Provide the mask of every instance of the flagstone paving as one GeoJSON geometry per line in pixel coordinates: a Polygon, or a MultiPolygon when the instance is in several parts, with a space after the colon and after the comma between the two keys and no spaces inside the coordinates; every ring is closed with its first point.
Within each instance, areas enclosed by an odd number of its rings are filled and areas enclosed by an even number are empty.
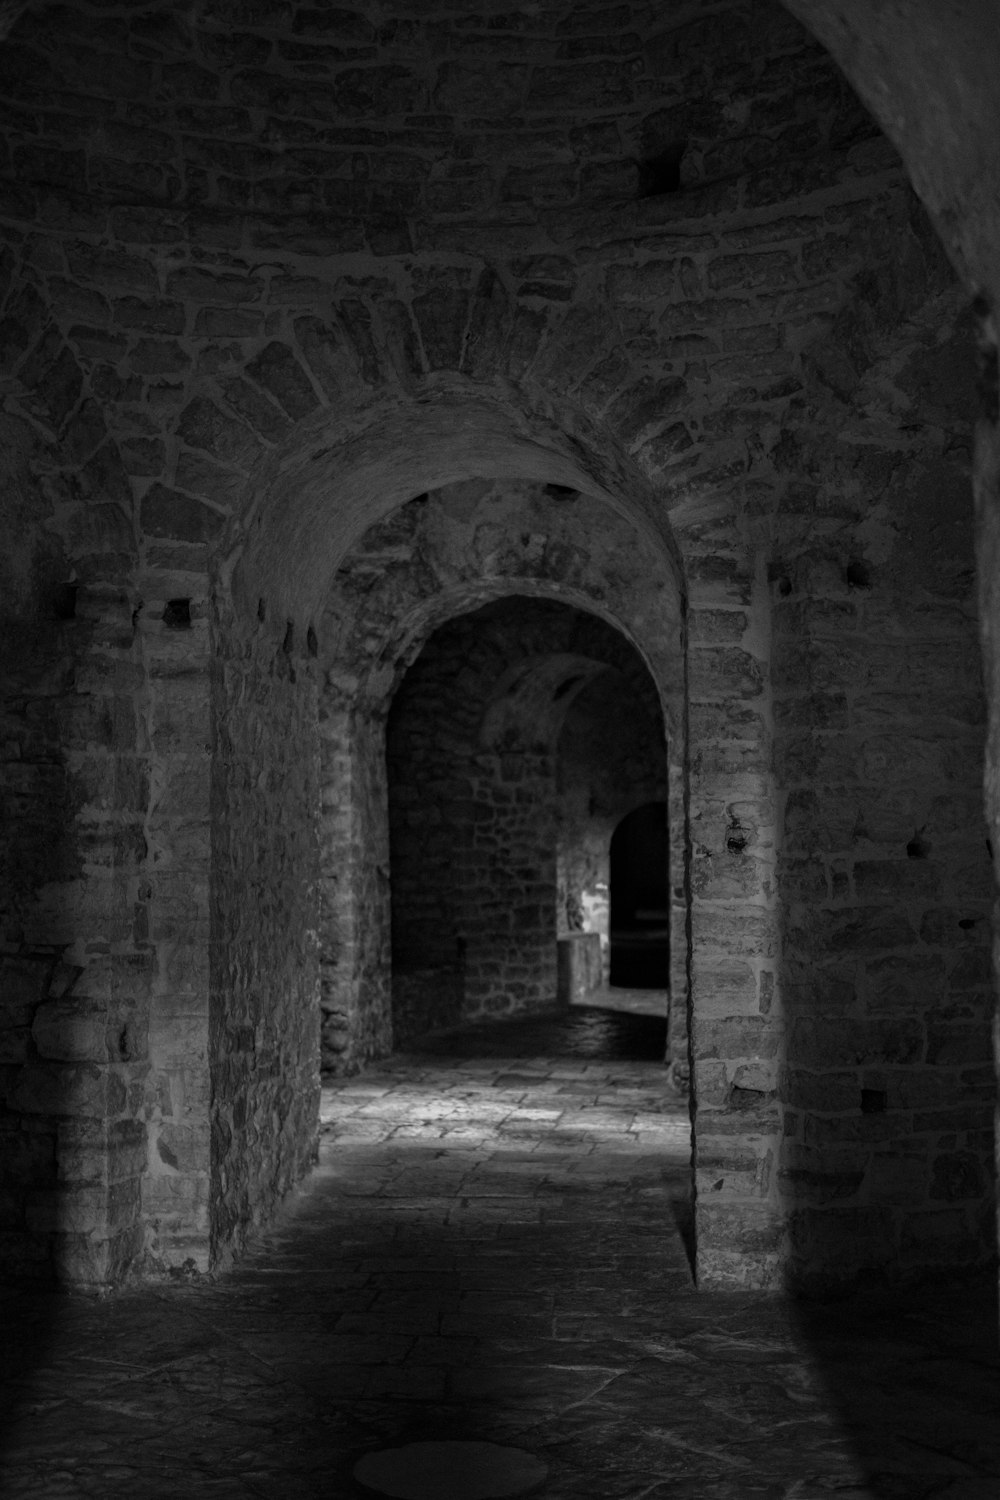
{"type": "Polygon", "coordinates": [[[126,1291],[99,1302],[8,1292],[1,1301],[4,1436],[0,1488],[4,1500],[358,1497],[352,1470],[364,1453],[421,1441],[505,1444],[535,1455],[546,1467],[545,1500],[997,1500],[1000,1495],[1000,1370],[996,1350],[997,1308],[992,1284],[941,1287],[888,1304],[870,1300],[809,1307],[776,1299],[696,1292],[687,1259],[689,1132],[686,1102],[671,1095],[662,1062],[663,1022],[653,1017],[588,1009],[454,1032],[324,1090],[321,1164],[283,1216],[231,1273],[126,1291]]]}

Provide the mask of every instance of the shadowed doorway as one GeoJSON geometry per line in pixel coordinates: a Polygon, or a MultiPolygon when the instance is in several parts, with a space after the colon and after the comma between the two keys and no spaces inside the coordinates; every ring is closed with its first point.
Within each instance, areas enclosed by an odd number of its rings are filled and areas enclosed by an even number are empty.
{"type": "Polygon", "coordinates": [[[669,958],[668,825],[666,803],[657,801],[635,808],[620,821],[611,837],[609,867],[610,877],[610,985],[660,990],[667,986],[669,958]]]}

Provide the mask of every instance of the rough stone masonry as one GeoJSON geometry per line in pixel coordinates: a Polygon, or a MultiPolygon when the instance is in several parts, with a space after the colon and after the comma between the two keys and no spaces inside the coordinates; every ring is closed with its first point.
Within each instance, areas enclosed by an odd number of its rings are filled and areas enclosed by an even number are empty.
{"type": "Polygon", "coordinates": [[[448,859],[431,832],[443,822],[468,856],[461,932],[428,896],[415,967],[461,974],[441,1000],[446,1016],[547,1001],[554,981],[558,875],[558,693],[616,672],[653,725],[617,811],[660,797],[669,806],[671,1050],[691,1079],[697,1273],[704,1286],[820,1287],[981,1266],[994,1258],[991,863],[996,838],[996,352],[990,308],[1000,285],[996,214],[981,192],[1000,150],[993,7],[964,0],[944,24],[916,0],[873,11],[860,0],[391,1],[330,6],[294,0],[39,0],[0,12],[0,390],[3,860],[0,872],[0,1248],[11,1272],[97,1288],[182,1265],[224,1265],[310,1166],[322,1063],[357,1067],[440,1014],[407,978],[406,897],[422,880],[405,828],[425,830],[428,872],[448,859]],[[521,716],[488,689],[492,661],[521,716]],[[549,736],[503,741],[532,721],[549,736]]]}

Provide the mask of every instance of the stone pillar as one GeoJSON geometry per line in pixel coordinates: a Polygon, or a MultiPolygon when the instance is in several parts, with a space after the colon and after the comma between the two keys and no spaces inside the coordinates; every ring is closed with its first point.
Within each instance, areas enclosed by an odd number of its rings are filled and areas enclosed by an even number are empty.
{"type": "MultiPolygon", "coordinates": [[[[984,663],[984,681],[988,718],[984,779],[985,809],[994,874],[1000,852],[1000,430],[997,393],[998,383],[996,341],[986,347],[986,411],[977,426],[974,475],[974,493],[976,509],[979,614],[984,663]]],[[[1000,979],[1000,900],[994,904],[993,933],[994,991],[1000,979]]],[[[1000,1074],[1000,1013],[994,1007],[993,1022],[994,1067],[1000,1074]]],[[[1000,1163],[1000,1143],[995,1124],[994,1149],[1000,1163]]]]}
{"type": "Polygon", "coordinates": [[[576,932],[558,937],[557,945],[557,1001],[564,1006],[586,1003],[589,997],[602,986],[603,970],[600,935],[596,933],[576,932]]]}
{"type": "Polygon", "coordinates": [[[463,831],[457,889],[458,920],[465,942],[465,1010],[470,1017],[554,1004],[556,996],[556,873],[554,769],[549,755],[512,749],[501,753],[481,752],[471,761],[472,815],[463,831]]]}
{"type": "Polygon", "coordinates": [[[143,1193],[151,1259],[167,1267],[192,1263],[200,1270],[208,1269],[210,1149],[209,1112],[209,903],[211,844],[211,647],[207,580],[204,575],[174,573],[151,580],[141,620],[150,684],[151,803],[147,829],[151,866],[147,886],[150,904],[149,938],[157,953],[150,1028],[150,1072],[145,1095],[149,1126],[148,1163],[143,1193]]]}
{"type": "Polygon", "coordinates": [[[122,1281],[137,1267],[143,1252],[141,1181],[146,1156],[142,1101],[147,1062],[148,1007],[153,958],[148,936],[145,823],[148,780],[143,712],[145,677],[136,644],[132,599],[115,586],[95,584],[77,589],[74,622],[79,652],[71,690],[58,699],[59,738],[65,781],[63,835],[49,883],[38,886],[18,934],[20,954],[7,962],[23,1001],[24,1022],[17,1061],[6,1090],[6,1121],[19,1121],[13,1156],[39,1173],[24,1209],[25,1243],[38,1271],[50,1260],[57,1278],[73,1286],[95,1288],[122,1281]]]}
{"type": "Polygon", "coordinates": [[[320,957],[322,1066],[331,1072],[352,1072],[369,1059],[387,1055],[393,1046],[389,902],[389,846],[384,717],[379,713],[345,707],[334,687],[326,687],[320,706],[320,957]]]}
{"type": "Polygon", "coordinates": [[[779,1278],[782,1226],[772,1181],[780,1128],[777,1097],[781,1018],[774,980],[778,938],[774,875],[775,825],[769,668],[769,603],[764,569],[737,552],[692,560],[689,671],[691,755],[692,925],[692,1083],[695,1111],[697,1274],[702,1286],[767,1288],[779,1278]]]}

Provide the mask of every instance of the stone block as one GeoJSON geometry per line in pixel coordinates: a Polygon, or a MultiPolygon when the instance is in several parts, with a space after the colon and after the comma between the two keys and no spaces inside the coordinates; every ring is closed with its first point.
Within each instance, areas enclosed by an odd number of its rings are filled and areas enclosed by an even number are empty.
{"type": "MultiPolygon", "coordinates": [[[[710,1267],[712,1257],[719,1251],[741,1252],[749,1257],[747,1278],[752,1278],[753,1256],[759,1252],[778,1252],[784,1231],[782,1216],[774,1207],[760,1202],[716,1203],[699,1199],[696,1204],[696,1220],[699,1280],[703,1279],[701,1274],[704,1255],[710,1267]]],[[[752,1279],[747,1279],[743,1284],[749,1287],[755,1284],[752,1279]]]]}
{"type": "Polygon", "coordinates": [[[165,284],[168,297],[179,302],[196,306],[239,306],[252,304],[261,300],[265,284],[261,279],[229,272],[216,273],[197,267],[185,267],[168,273],[165,284]]]}
{"type": "Polygon", "coordinates": [[[111,1121],[63,1119],[57,1123],[57,1140],[58,1174],[60,1182],[81,1185],[97,1185],[140,1176],[146,1164],[146,1126],[141,1120],[129,1119],[111,1121]]]}
{"type": "Polygon", "coordinates": [[[263,440],[278,443],[289,431],[290,425],[285,413],[270,401],[255,387],[241,377],[231,377],[221,381],[221,388],[229,404],[253,429],[263,440]]]}
{"type": "Polygon", "coordinates": [[[981,949],[989,932],[989,919],[987,911],[976,900],[963,908],[935,908],[925,911],[921,920],[919,931],[921,940],[931,946],[947,948],[970,947],[981,949]]]}
{"type": "Polygon", "coordinates": [[[8,1120],[0,1127],[0,1183],[7,1189],[37,1187],[54,1179],[56,1159],[56,1139],[49,1121],[39,1121],[36,1128],[26,1128],[19,1122],[8,1120]]]}
{"type": "Polygon", "coordinates": [[[689,667],[689,688],[693,700],[708,701],[719,699],[751,699],[763,693],[765,668],[762,662],[747,652],[733,648],[705,648],[692,651],[689,667]]]}
{"type": "Polygon", "coordinates": [[[890,908],[876,907],[857,907],[840,910],[816,910],[808,913],[801,908],[796,911],[788,929],[788,940],[796,947],[819,954],[873,956],[888,949],[912,947],[916,941],[916,934],[906,915],[890,908]]]}
{"type": "Polygon", "coordinates": [[[941,874],[935,861],[918,859],[892,860],[859,860],[855,861],[853,877],[857,896],[862,901],[887,903],[935,900],[941,886],[941,874]]]}
{"type": "Polygon", "coordinates": [[[107,1006],[81,999],[70,998],[62,1001],[48,1001],[37,1008],[32,1027],[32,1034],[39,1057],[58,1061],[103,1063],[108,1061],[107,1023],[107,1006]]]}
{"type": "Polygon", "coordinates": [[[861,1083],[857,1070],[824,1069],[814,1071],[797,1065],[800,1060],[793,1056],[784,1072],[783,1098],[785,1103],[805,1111],[833,1114],[857,1114],[860,1108],[861,1083]]]}
{"type": "Polygon", "coordinates": [[[428,369],[457,369],[461,363],[463,341],[470,311],[470,298],[463,274],[450,281],[441,280],[413,299],[413,313],[419,327],[428,369]]]}
{"type": "Polygon", "coordinates": [[[982,1159],[971,1151],[944,1152],[933,1160],[930,1198],[951,1202],[965,1200],[981,1201],[987,1183],[982,1159]]]}
{"type": "Polygon", "coordinates": [[[734,961],[715,963],[699,963],[697,977],[698,1013],[707,1019],[756,1013],[758,1007],[756,978],[750,963],[734,961]]]}
{"type": "Polygon", "coordinates": [[[123,1283],[139,1262],[143,1252],[143,1233],[140,1225],[129,1225],[108,1236],[85,1232],[62,1231],[53,1235],[51,1241],[52,1262],[57,1279],[67,1286],[79,1289],[102,1289],[123,1283]]]}
{"type": "Polygon", "coordinates": [[[504,118],[521,110],[531,75],[531,69],[521,63],[489,63],[447,62],[440,68],[434,93],[434,102],[437,109],[450,113],[496,116],[504,118]]]}
{"type": "Polygon", "coordinates": [[[134,1178],[112,1185],[84,1186],[68,1185],[43,1193],[34,1193],[29,1198],[26,1211],[26,1222],[29,1229],[40,1232],[94,1236],[106,1238],[137,1222],[140,1198],[139,1179],[134,1178]]]}
{"type": "Polygon", "coordinates": [[[793,1272],[794,1281],[803,1285],[818,1284],[830,1287],[853,1280],[860,1270],[881,1266],[893,1261],[898,1253],[893,1210],[889,1206],[869,1205],[856,1207],[818,1206],[798,1210],[791,1218],[791,1238],[795,1262],[793,1272]]]}
{"type": "Polygon", "coordinates": [[[125,297],[113,302],[112,313],[115,323],[123,328],[151,333],[178,335],[184,332],[186,321],[185,304],[176,301],[146,300],[135,297],[125,297]]]}
{"type": "Polygon", "coordinates": [[[205,1120],[194,1124],[179,1124],[175,1122],[164,1121],[150,1133],[150,1170],[156,1172],[167,1171],[185,1173],[208,1174],[210,1166],[210,1135],[209,1122],[205,1120]]]}
{"type": "Polygon", "coordinates": [[[873,1014],[881,1011],[918,1013],[939,1008],[947,987],[944,961],[937,955],[906,956],[897,954],[885,959],[868,959],[864,969],[864,990],[866,1011],[873,1014]]]}
{"type": "Polygon", "coordinates": [[[712,292],[740,290],[780,291],[793,287],[800,278],[795,256],[786,250],[770,250],[719,256],[711,261],[708,271],[708,282],[712,292]]]}
{"type": "Polygon", "coordinates": [[[903,1219],[900,1241],[900,1252],[903,1262],[910,1265],[945,1266],[957,1266],[979,1259],[981,1252],[978,1233],[971,1226],[963,1209],[940,1209],[909,1213],[903,1219]]]}
{"type": "Polygon", "coordinates": [[[191,447],[202,450],[217,460],[248,470],[260,461],[263,452],[259,442],[242,423],[225,415],[215,404],[200,396],[189,402],[182,412],[177,427],[178,436],[191,447]]]}
{"type": "Polygon", "coordinates": [[[692,1032],[692,1048],[695,1059],[716,1058],[725,1060],[764,1059],[777,1057],[782,1028],[765,1018],[758,1016],[741,1016],[709,1020],[700,1017],[696,1006],[692,1032]]]}
{"type": "Polygon", "coordinates": [[[141,257],[110,249],[79,242],[67,249],[67,263],[72,277],[82,283],[95,286],[104,295],[130,293],[155,297],[159,290],[157,274],[153,265],[141,257]]]}
{"type": "Polygon", "coordinates": [[[308,376],[289,347],[278,341],[272,341],[246,366],[246,374],[272,396],[289,418],[296,420],[307,415],[319,405],[319,399],[308,376]]]}
{"type": "Polygon", "coordinates": [[[692,1086],[694,1098],[698,1109],[727,1106],[729,1097],[728,1071],[724,1062],[711,1059],[696,1058],[694,1062],[692,1086]]]}
{"type": "Polygon", "coordinates": [[[713,907],[697,901],[692,912],[692,928],[696,950],[696,965],[694,977],[694,994],[698,995],[699,973],[697,965],[704,961],[712,963],[721,956],[737,958],[770,957],[774,952],[776,943],[775,917],[767,912],[742,911],[720,907],[713,907]]]}
{"type": "Polygon", "coordinates": [[[108,1114],[120,1113],[125,1104],[125,1089],[105,1065],[46,1062],[26,1065],[18,1070],[8,1096],[8,1103],[11,1108],[26,1115],[67,1116],[102,1119],[108,1114]]]}
{"type": "Polygon", "coordinates": [[[871,1202],[905,1206],[911,1206],[924,1203],[928,1195],[928,1163],[926,1154],[918,1151],[898,1152],[880,1152],[873,1157],[867,1171],[865,1183],[866,1195],[871,1202]]]}
{"type": "Polygon", "coordinates": [[[762,1195],[761,1179],[764,1163],[750,1155],[742,1154],[728,1155],[722,1154],[702,1165],[701,1150],[699,1146],[699,1165],[695,1173],[695,1192],[713,1203],[725,1203],[732,1200],[744,1200],[762,1195]]]}
{"type": "Polygon", "coordinates": [[[985,1024],[975,1026],[941,1025],[932,1021],[927,1031],[927,1062],[935,1066],[957,1066],[989,1062],[993,1054],[990,1030],[985,1024]]]}
{"type": "Polygon", "coordinates": [[[865,1176],[864,1154],[856,1149],[836,1150],[829,1144],[821,1151],[809,1146],[797,1146],[790,1143],[785,1150],[784,1163],[777,1173],[779,1192],[797,1204],[808,1203],[820,1206],[842,1202],[856,1197],[865,1176]]]}
{"type": "Polygon", "coordinates": [[[743,854],[738,856],[724,853],[693,858],[691,869],[691,888],[694,895],[712,901],[754,899],[765,893],[772,874],[772,867],[769,862],[743,854]]]}
{"type": "Polygon", "coordinates": [[[851,1065],[910,1064],[922,1060],[925,1042],[924,1026],[918,1018],[904,1017],[857,1021],[846,1027],[841,1019],[812,1018],[799,1016],[792,1021],[788,1041],[788,1056],[800,1067],[818,1069],[836,1069],[851,1065]]]}

